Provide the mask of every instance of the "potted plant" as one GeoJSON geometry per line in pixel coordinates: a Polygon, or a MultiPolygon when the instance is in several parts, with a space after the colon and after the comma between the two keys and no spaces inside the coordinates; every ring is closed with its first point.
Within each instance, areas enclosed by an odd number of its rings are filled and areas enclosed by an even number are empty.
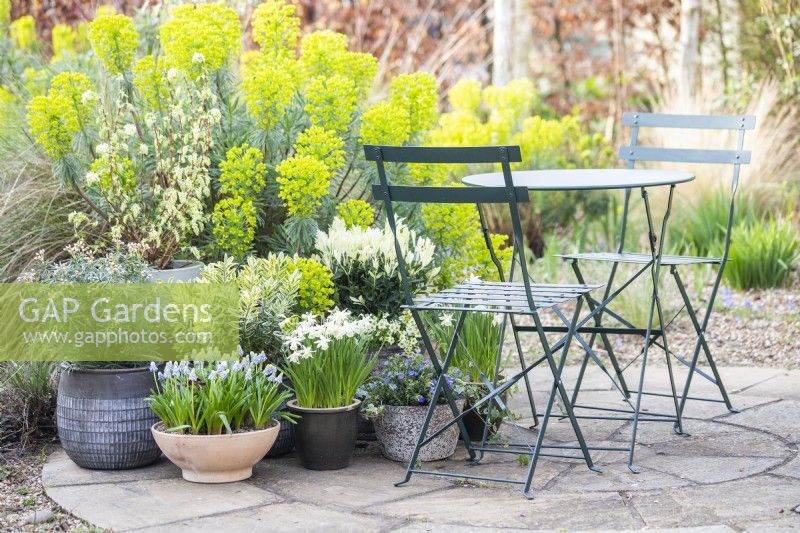
{"type": "MultiPolygon", "coordinates": [[[[420,355],[411,356],[397,355],[392,357],[382,376],[374,378],[365,387],[365,412],[374,422],[376,434],[384,456],[395,461],[406,462],[410,461],[431,401],[436,382],[436,375],[431,364],[420,355]]],[[[452,425],[421,449],[418,459],[424,462],[446,459],[454,453],[459,433],[457,425],[452,425]]],[[[444,379],[457,398],[456,402],[459,409],[463,408],[465,396],[469,389],[461,378],[461,370],[452,367],[444,379]]],[[[433,433],[452,419],[452,410],[441,393],[431,419],[428,435],[433,433]]]]}
{"type": "MultiPolygon", "coordinates": [[[[338,214],[326,232],[318,231],[315,243],[320,259],[331,271],[336,288],[335,300],[337,305],[354,313],[375,316],[375,325],[368,349],[378,358],[373,372],[382,372],[390,356],[403,352],[412,353],[417,349],[418,331],[409,312],[401,312],[401,306],[404,302],[398,263],[391,229],[387,225],[382,228],[373,227],[374,213],[370,204],[362,200],[349,200],[339,205],[338,214]]],[[[400,224],[397,229],[412,293],[422,293],[431,288],[438,271],[433,262],[435,249],[430,239],[418,235],[404,224],[400,224]]],[[[362,416],[359,425],[359,440],[375,440],[373,423],[362,416]]]]}
{"type": "Polygon", "coordinates": [[[266,364],[266,355],[252,353],[231,364],[225,361],[216,363],[183,361],[167,363],[162,373],[153,363],[151,370],[156,376],[156,388],[146,401],[160,421],[152,425],[152,434],[164,454],[181,469],[183,478],[189,481],[204,483],[220,483],[238,481],[252,477],[252,466],[264,457],[277,438],[280,426],[277,418],[292,420],[292,415],[281,409],[290,393],[280,388],[282,377],[275,365],[266,364]]]}
{"type": "Polygon", "coordinates": [[[355,446],[357,434],[357,422],[361,401],[356,398],[356,393],[369,376],[375,360],[367,356],[366,350],[372,325],[370,317],[354,318],[349,311],[336,309],[324,317],[308,313],[302,316],[288,319],[285,324],[287,359],[284,370],[293,385],[296,398],[287,403],[289,410],[300,417],[296,427],[296,448],[302,464],[311,470],[331,470],[349,466],[355,446]]]}
{"type": "MultiPolygon", "coordinates": [[[[452,365],[462,369],[464,378],[474,393],[471,397],[481,397],[489,392],[481,376],[492,382],[495,378],[502,319],[502,315],[483,313],[471,313],[466,316],[452,360],[452,365]]],[[[430,330],[440,353],[443,358],[453,335],[454,326],[452,315],[444,314],[436,321],[430,321],[430,330]]],[[[485,404],[465,415],[463,420],[471,440],[482,440],[488,415],[488,406],[485,404]]],[[[498,431],[504,414],[494,405],[492,409],[488,436],[493,435],[498,431]]],[[[466,398],[465,409],[471,408],[470,398],[466,398]]],[[[498,380],[502,380],[502,375],[497,375],[498,380]]],[[[501,396],[505,403],[506,396],[501,396]]]]}
{"type": "MultiPolygon", "coordinates": [[[[152,383],[147,366],[140,363],[83,363],[63,363],[59,377],[56,410],[56,422],[61,445],[69,457],[81,467],[95,469],[123,469],[139,467],[152,463],[160,456],[160,451],[150,433],[150,428],[157,420],[144,401],[152,389],[152,383]]],[[[56,263],[45,261],[40,255],[31,268],[19,277],[19,281],[42,283],[129,283],[146,281],[149,265],[134,251],[116,251],[98,257],[80,243],[69,248],[70,259],[56,263]]]]}
{"type": "MultiPolygon", "coordinates": [[[[332,281],[325,277],[324,267],[312,259],[290,257],[281,253],[271,253],[264,257],[248,257],[242,264],[229,257],[205,267],[202,274],[201,283],[233,283],[239,287],[241,308],[239,334],[241,348],[245,352],[264,352],[270,362],[277,365],[283,365],[281,325],[286,318],[331,303],[325,296],[328,290],[333,291],[332,281]],[[306,298],[301,301],[301,289],[306,298]]],[[[268,457],[277,457],[291,452],[294,447],[294,425],[285,419],[280,419],[281,429],[275,444],[268,453],[268,457]]]]}

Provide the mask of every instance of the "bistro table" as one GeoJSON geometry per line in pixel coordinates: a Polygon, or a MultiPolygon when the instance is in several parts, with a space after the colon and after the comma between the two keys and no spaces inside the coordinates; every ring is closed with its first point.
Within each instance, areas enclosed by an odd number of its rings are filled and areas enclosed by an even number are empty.
{"type": "MultiPolygon", "coordinates": [[[[673,170],[627,168],[623,169],[568,169],[512,171],[513,185],[535,191],[625,190],[626,203],[632,189],[640,189],[646,213],[649,246],[648,261],[616,290],[611,289],[618,263],[614,263],[601,301],[588,300],[590,314],[579,323],[575,339],[623,395],[631,410],[573,405],[596,411],[609,411],[617,414],[607,416],[583,415],[577,418],[612,420],[628,420],[632,422],[630,439],[628,448],[603,449],[613,451],[624,451],[628,453],[628,468],[635,473],[640,472],[633,462],[639,421],[672,422],[681,431],[681,412],[669,355],[664,319],[658,289],[658,278],[663,252],[663,245],[676,185],[694,180],[693,173],[673,170]],[[594,338],[599,335],[608,348],[607,334],[635,334],[644,336],[638,388],[629,392],[622,376],[623,371],[612,352],[606,349],[618,379],[613,378],[593,350],[594,338]],[[649,412],[641,417],[641,402],[649,347],[655,343],[665,350],[673,401],[675,405],[675,415],[649,412]],[[637,328],[607,307],[622,291],[649,269],[653,289],[649,304],[648,322],[645,328],[637,328]],[[648,192],[652,187],[669,187],[667,203],[659,234],[656,234],[648,192]],[[602,315],[607,313],[627,326],[623,328],[603,326],[602,315]],[[657,312],[659,328],[652,328],[654,316],[657,312]],[[634,406],[630,402],[630,392],[636,395],[634,406]],[[587,342],[580,334],[592,334],[587,342]],[[594,326],[586,325],[592,319],[594,326]],[[630,415],[623,418],[620,413],[630,415]]],[[[507,186],[502,171],[467,176],[462,180],[465,184],[475,186],[507,186]]],[[[573,404],[578,394],[585,367],[585,359],[573,393],[573,404]]],[[[512,331],[530,331],[529,327],[512,323],[512,331]]],[[[585,282],[573,259],[573,265],[579,284],[585,282]]],[[[566,332],[566,327],[554,326],[546,328],[550,332],[566,332]]],[[[624,228],[619,241],[619,253],[623,250],[624,228]]],[[[553,308],[562,320],[566,320],[558,309],[553,308]]]]}

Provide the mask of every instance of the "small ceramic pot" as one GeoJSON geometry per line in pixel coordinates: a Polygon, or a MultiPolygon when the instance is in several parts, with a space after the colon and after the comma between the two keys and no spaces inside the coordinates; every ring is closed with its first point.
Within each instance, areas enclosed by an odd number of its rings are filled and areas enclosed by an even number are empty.
{"type": "Polygon", "coordinates": [[[205,265],[201,262],[197,261],[181,260],[174,260],[169,264],[168,268],[162,269],[153,269],[148,272],[148,279],[152,282],[188,282],[197,280],[201,278],[202,271],[205,265]]]}
{"type": "Polygon", "coordinates": [[[288,402],[287,407],[291,412],[301,417],[297,422],[295,428],[295,444],[298,456],[304,467],[313,470],[334,470],[344,468],[350,464],[356,443],[358,414],[362,403],[358,400],[348,406],[337,408],[307,408],[298,406],[296,398],[288,402]]]}
{"type": "MultiPolygon", "coordinates": [[[[410,461],[429,406],[384,406],[383,413],[375,418],[374,422],[377,438],[383,449],[383,455],[388,459],[406,463],[410,461]]],[[[458,441],[459,432],[458,425],[454,424],[421,449],[417,459],[423,462],[437,461],[445,459],[453,455],[458,441]]],[[[429,436],[453,419],[453,414],[448,404],[436,406],[427,432],[429,436]]],[[[459,410],[463,409],[463,400],[456,400],[457,406],[459,410]]]]}
{"type": "Polygon", "coordinates": [[[266,455],[278,436],[280,425],[276,422],[271,426],[262,430],[220,435],[191,435],[165,432],[162,422],[153,425],[151,430],[156,442],[165,455],[177,466],[181,468],[183,478],[188,481],[202,483],[225,483],[243,480],[252,476],[252,467],[266,455]]]}

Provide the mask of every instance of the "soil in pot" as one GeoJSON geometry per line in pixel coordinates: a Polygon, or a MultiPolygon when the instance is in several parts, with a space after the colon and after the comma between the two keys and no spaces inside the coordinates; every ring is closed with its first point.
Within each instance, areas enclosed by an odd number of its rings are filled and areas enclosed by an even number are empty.
{"type": "Polygon", "coordinates": [[[98,368],[88,369],[74,368],[64,365],[59,380],[57,400],[57,423],[59,438],[66,453],[78,466],[91,469],[129,469],[152,464],[162,453],[153,438],[149,428],[158,420],[144,401],[155,384],[149,368],[98,368]]]}
{"type": "MultiPolygon", "coordinates": [[[[410,461],[429,406],[384,406],[383,413],[374,420],[377,438],[382,446],[383,455],[389,459],[405,463],[410,461]]],[[[458,442],[459,431],[457,425],[453,425],[422,448],[417,459],[423,462],[443,460],[453,455],[458,442]]],[[[432,434],[451,420],[453,416],[449,405],[436,405],[428,430],[428,435],[432,434]]],[[[457,400],[458,409],[463,409],[463,400],[457,400]]]]}
{"type": "Polygon", "coordinates": [[[266,429],[219,435],[197,435],[170,433],[164,431],[163,424],[159,422],[152,427],[152,433],[158,445],[167,457],[182,470],[184,480],[201,483],[227,483],[251,478],[253,466],[265,456],[275,441],[280,430],[280,425],[276,422],[266,429]]]}
{"type": "Polygon", "coordinates": [[[299,459],[305,468],[313,470],[334,470],[344,468],[350,464],[356,443],[358,414],[362,403],[358,400],[349,406],[337,408],[306,408],[298,406],[297,401],[293,399],[287,405],[288,410],[301,417],[295,425],[295,445],[299,459]]]}

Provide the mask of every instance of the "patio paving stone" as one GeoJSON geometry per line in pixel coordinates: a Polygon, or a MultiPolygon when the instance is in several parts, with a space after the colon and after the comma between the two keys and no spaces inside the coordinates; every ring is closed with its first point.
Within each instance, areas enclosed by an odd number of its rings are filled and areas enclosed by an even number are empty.
{"type": "MultiPolygon", "coordinates": [[[[800,461],[800,403],[789,383],[800,383],[800,371],[738,368],[722,369],[731,386],[734,403],[744,411],[730,414],[721,404],[689,402],[684,426],[690,436],[675,435],[669,423],[641,423],[635,463],[644,470],[637,476],[628,471],[626,453],[594,450],[592,457],[603,473],[590,472],[581,461],[541,458],[534,482],[534,500],[521,496],[519,485],[465,481],[416,475],[402,488],[393,485],[403,477],[405,466],[382,458],[378,443],[360,443],[350,467],[338,471],[318,472],[305,470],[294,455],[259,462],[250,481],[220,485],[198,485],[182,480],[179,470],[164,459],[149,467],[121,472],[86,471],[74,465],[61,450],[48,457],[42,475],[47,494],[65,509],[95,525],[117,531],[326,531],[393,531],[414,532],[575,530],[633,531],[642,528],[667,531],[686,526],[690,532],[781,531],[800,526],[800,461]]],[[[430,469],[457,469],[462,472],[523,478],[527,470],[513,455],[487,454],[482,465],[467,465],[462,447],[452,459],[424,465],[430,469]]],[[[582,425],[590,446],[626,446],[630,428],[627,422],[583,420],[582,425]]],[[[524,388],[509,401],[524,418],[503,426],[502,437],[531,443],[537,432],[526,430],[524,388]]],[[[586,404],[623,405],[617,392],[603,385],[591,366],[588,376],[597,386],[580,394],[586,404]]],[[[575,440],[568,420],[553,419],[546,440],[572,444],[575,440]]],[[[668,412],[672,400],[649,396],[647,406],[654,411],[668,412]]],[[[665,367],[654,367],[647,370],[653,384],[666,377],[665,367]]],[[[544,388],[537,378],[535,384],[537,405],[544,407],[544,388]]],[[[568,374],[574,376],[577,369],[568,367],[568,374]]]]}

